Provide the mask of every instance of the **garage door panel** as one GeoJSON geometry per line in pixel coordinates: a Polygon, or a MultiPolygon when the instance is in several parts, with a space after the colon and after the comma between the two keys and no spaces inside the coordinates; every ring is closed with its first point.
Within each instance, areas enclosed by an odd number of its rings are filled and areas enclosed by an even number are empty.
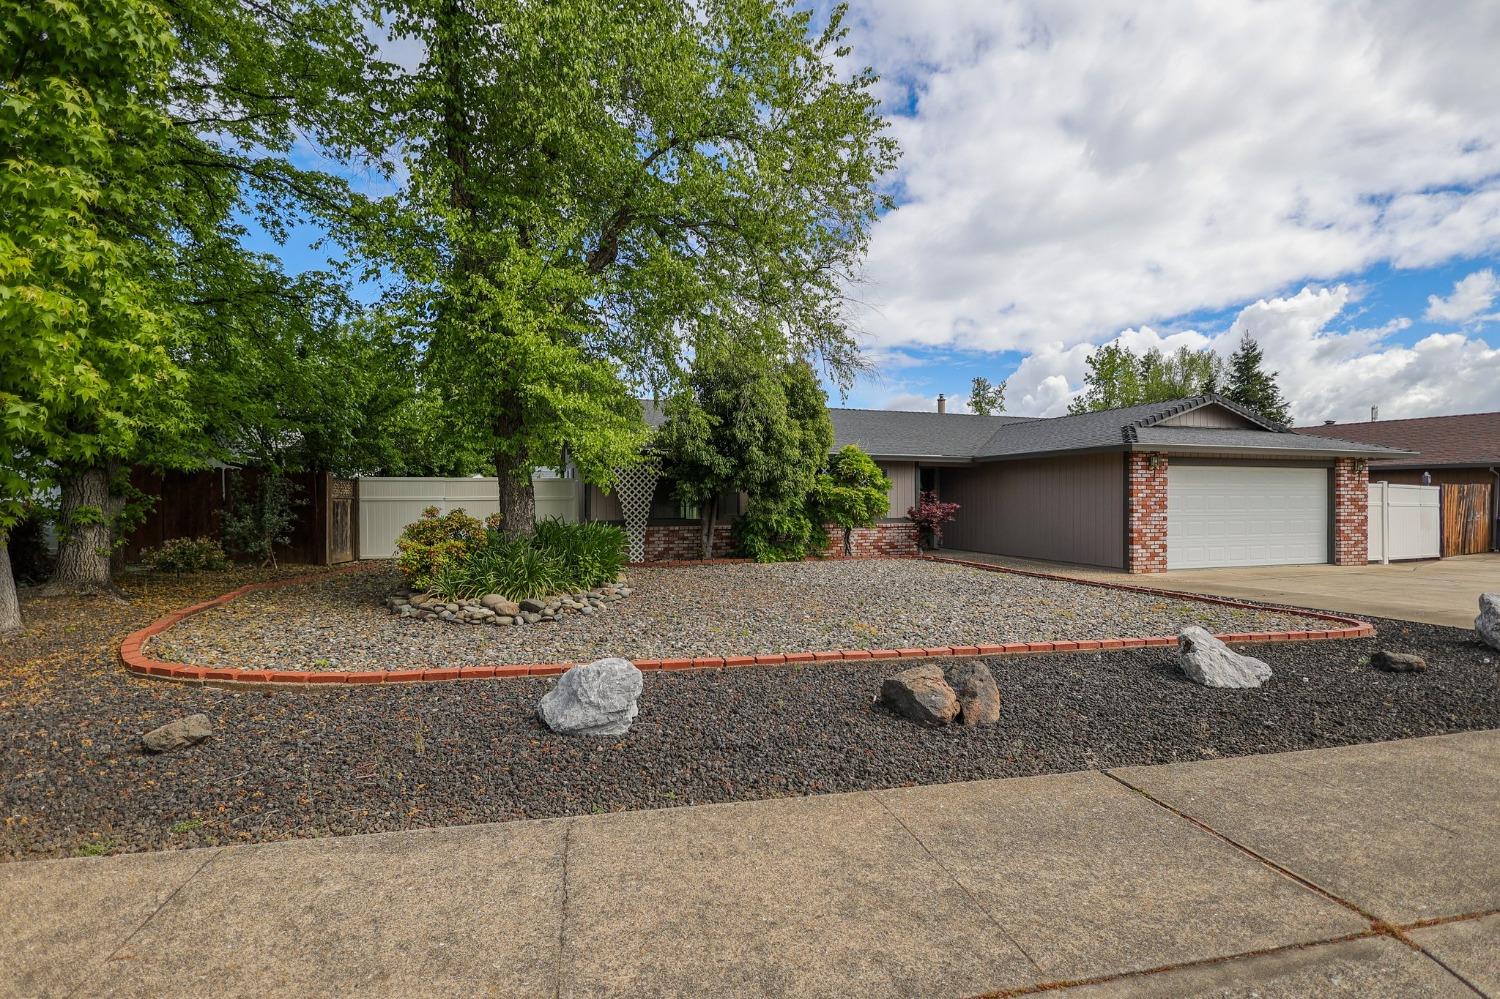
{"type": "Polygon", "coordinates": [[[1168,468],[1168,568],[1322,563],[1328,561],[1328,473],[1326,469],[1193,465],[1176,465],[1168,468]]]}

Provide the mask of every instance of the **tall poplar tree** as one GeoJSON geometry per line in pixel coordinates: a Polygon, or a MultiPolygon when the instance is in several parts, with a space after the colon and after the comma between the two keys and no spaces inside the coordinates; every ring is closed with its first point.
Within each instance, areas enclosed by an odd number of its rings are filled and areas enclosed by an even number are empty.
{"type": "Polygon", "coordinates": [[[422,348],[425,383],[439,393],[451,432],[480,440],[493,457],[505,530],[529,534],[533,519],[532,468],[560,463],[564,446],[586,479],[606,484],[612,467],[631,461],[645,436],[634,394],[673,395],[691,357],[731,348],[770,357],[814,356],[837,381],[849,378],[858,353],[842,319],[842,291],[857,268],[882,199],[875,186],[897,156],[871,94],[872,74],[840,75],[842,8],[815,34],[811,15],[782,0],[627,0],[416,0],[393,11],[387,28],[395,38],[420,42],[425,57],[419,67],[390,81],[387,146],[404,151],[410,184],[388,204],[369,252],[396,260],[407,282],[388,304],[405,316],[422,348]]]}

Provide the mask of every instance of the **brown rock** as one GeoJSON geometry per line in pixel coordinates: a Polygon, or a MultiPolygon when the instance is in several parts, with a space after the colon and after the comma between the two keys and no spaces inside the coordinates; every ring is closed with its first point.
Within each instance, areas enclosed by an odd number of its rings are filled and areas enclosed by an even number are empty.
{"type": "Polygon", "coordinates": [[[1383,650],[1379,650],[1371,656],[1371,666],[1390,672],[1425,672],[1428,667],[1424,659],[1420,656],[1383,650]]]}
{"type": "Polygon", "coordinates": [[[904,671],[886,679],[881,687],[881,701],[895,713],[921,724],[937,726],[951,722],[959,713],[959,703],[956,695],[945,679],[941,668],[936,665],[920,665],[904,671]]]}
{"type": "Polygon", "coordinates": [[[995,724],[999,720],[1001,699],[997,684],[990,669],[981,661],[962,662],[952,670],[950,682],[960,705],[959,722],[966,726],[995,724]]]}

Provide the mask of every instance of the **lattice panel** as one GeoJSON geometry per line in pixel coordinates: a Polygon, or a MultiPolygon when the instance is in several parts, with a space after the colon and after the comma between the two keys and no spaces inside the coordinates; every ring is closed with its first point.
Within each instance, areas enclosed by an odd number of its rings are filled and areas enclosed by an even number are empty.
{"type": "Polygon", "coordinates": [[[654,463],[645,463],[638,465],[613,470],[615,492],[621,505],[627,536],[627,548],[630,562],[637,563],[645,560],[645,534],[657,481],[659,477],[659,469],[654,463]]]}

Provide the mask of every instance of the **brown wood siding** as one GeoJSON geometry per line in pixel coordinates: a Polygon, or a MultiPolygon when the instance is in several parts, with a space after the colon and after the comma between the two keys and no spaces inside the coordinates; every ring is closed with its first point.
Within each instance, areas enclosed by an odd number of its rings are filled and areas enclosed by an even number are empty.
{"type": "Polygon", "coordinates": [[[915,505],[917,499],[918,477],[916,462],[879,462],[879,466],[891,480],[891,486],[888,493],[888,509],[886,515],[887,519],[904,519],[909,508],[915,505]]]}
{"type": "Polygon", "coordinates": [[[944,528],[943,546],[949,548],[1118,568],[1124,568],[1125,490],[1123,455],[1114,453],[1025,461],[1000,462],[942,471],[940,498],[962,505],[956,521],[944,528]]]}
{"type": "Polygon", "coordinates": [[[1216,405],[1209,405],[1162,420],[1156,425],[1163,426],[1242,429],[1247,428],[1260,429],[1256,424],[1216,405]]]}

